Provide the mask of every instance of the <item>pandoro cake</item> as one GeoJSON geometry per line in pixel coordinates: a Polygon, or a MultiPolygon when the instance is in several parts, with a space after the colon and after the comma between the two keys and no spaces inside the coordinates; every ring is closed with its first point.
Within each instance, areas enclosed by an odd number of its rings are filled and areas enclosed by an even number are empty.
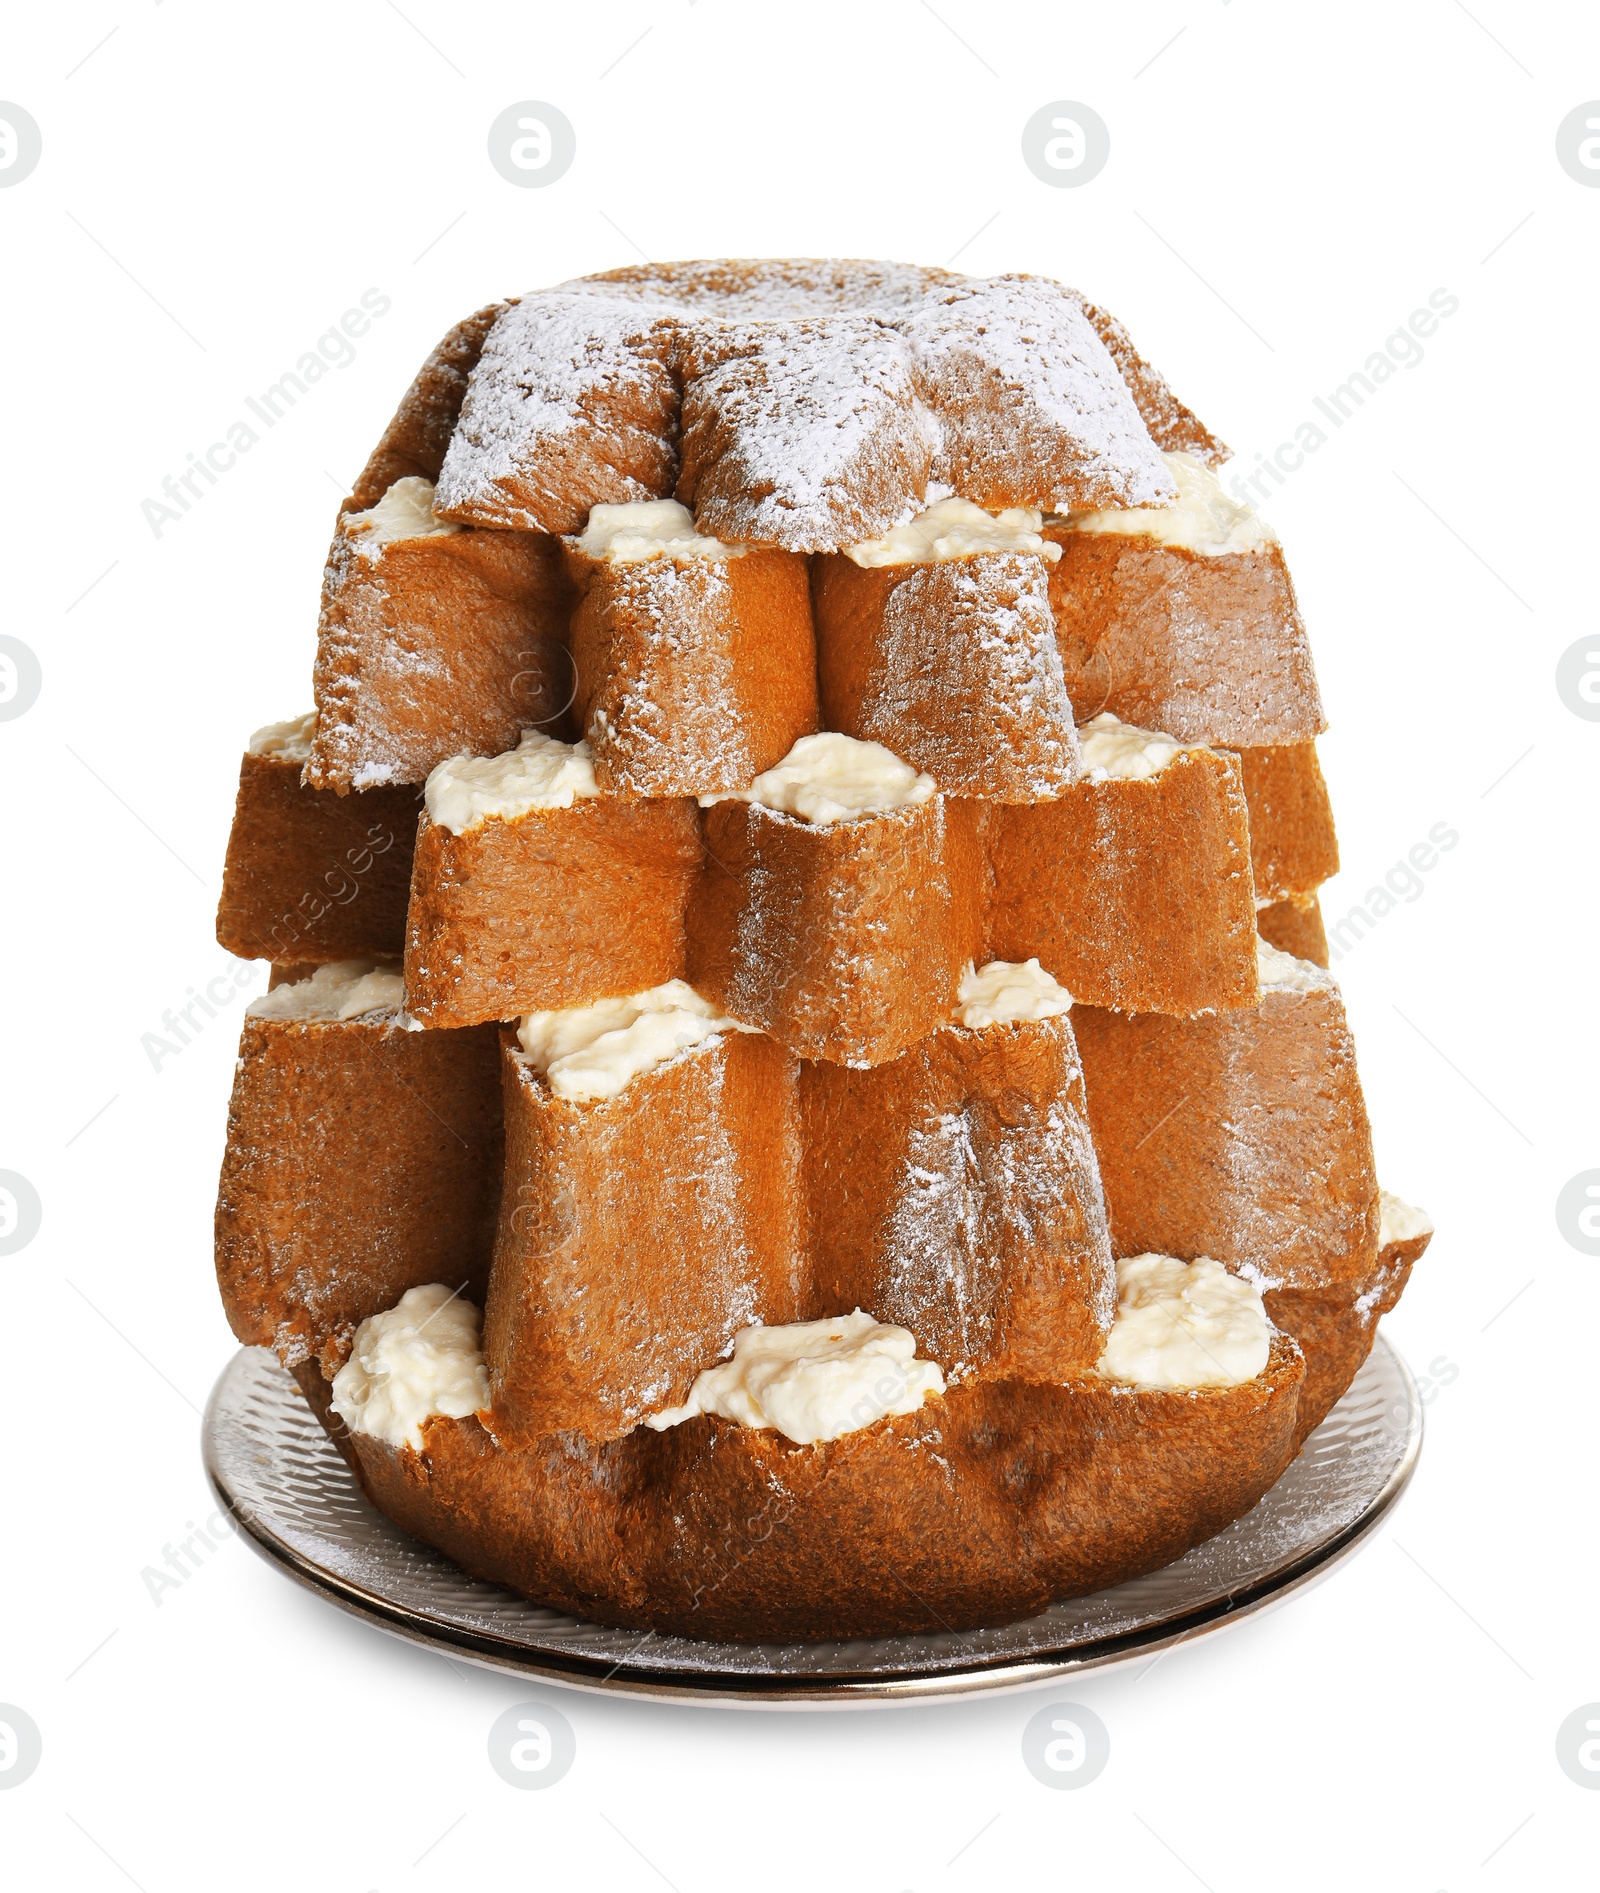
{"type": "Polygon", "coordinates": [[[591,1623],[743,1642],[845,1639],[1003,1624],[1160,1568],[1258,1505],[1351,1384],[1433,1232],[1427,1216],[1379,1188],[1371,1130],[1318,903],[1339,852],[1315,740],[1325,724],[1304,622],[1277,534],[1217,480],[1229,452],[1103,308],[1050,279],[854,260],[716,260],[632,266],[488,304],[452,328],[421,367],[342,507],[325,573],[310,716],[258,731],[244,756],[218,914],[219,939],[272,969],[244,1019],[215,1224],[218,1287],[238,1339],[276,1352],[372,1504],[470,1573],[591,1623]]]}

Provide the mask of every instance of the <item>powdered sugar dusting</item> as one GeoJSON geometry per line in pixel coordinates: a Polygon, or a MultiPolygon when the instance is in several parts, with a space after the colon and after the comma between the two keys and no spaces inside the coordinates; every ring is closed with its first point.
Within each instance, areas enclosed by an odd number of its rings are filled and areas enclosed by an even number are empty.
{"type": "Polygon", "coordinates": [[[963,280],[948,271],[887,262],[832,259],[718,259],[632,266],[561,284],[563,290],[634,299],[727,319],[754,318],[769,319],[845,310],[910,311],[930,288],[963,280]]]}
{"type": "Polygon", "coordinates": [[[624,645],[627,662],[607,661],[592,688],[587,735],[603,790],[631,795],[714,794],[746,788],[763,764],[752,751],[750,718],[740,714],[731,628],[735,619],[734,595],[726,560],[658,558],[614,564],[604,575],[605,599],[593,588],[581,611],[591,614],[604,610],[613,623],[623,623],[644,648],[624,645]]]}
{"type": "Polygon", "coordinates": [[[811,553],[881,536],[919,511],[932,476],[986,506],[1032,505],[1050,510],[1164,503],[1173,492],[1136,400],[1077,294],[1048,279],[1017,275],[975,280],[903,265],[797,260],[649,265],[527,296],[500,315],[477,362],[439,480],[439,513],[458,522],[578,532],[592,507],[666,497],[677,475],[678,383],[683,382],[684,463],[677,496],[693,503],[703,533],[811,553]]]}
{"type": "Polygon", "coordinates": [[[870,315],[848,313],[764,322],[697,326],[685,349],[681,497],[693,503],[699,529],[720,538],[771,543],[802,552],[826,551],[881,534],[920,510],[934,440],[915,394],[909,348],[898,333],[870,315]]]}
{"type": "Polygon", "coordinates": [[[466,522],[557,531],[580,530],[595,503],[625,503],[667,496],[674,480],[677,391],[669,363],[675,321],[638,305],[591,294],[543,292],[510,307],[494,325],[476,367],[439,477],[437,503],[441,515],[466,522]]]}
{"type": "Polygon", "coordinates": [[[1044,277],[1002,276],[970,280],[934,293],[907,325],[925,398],[937,408],[945,425],[944,445],[933,466],[934,477],[984,504],[999,490],[1007,501],[1062,511],[1064,494],[1098,492],[1105,498],[1066,504],[1161,505],[1175,497],[1175,488],[1124,381],[1073,293],[1044,277]]]}

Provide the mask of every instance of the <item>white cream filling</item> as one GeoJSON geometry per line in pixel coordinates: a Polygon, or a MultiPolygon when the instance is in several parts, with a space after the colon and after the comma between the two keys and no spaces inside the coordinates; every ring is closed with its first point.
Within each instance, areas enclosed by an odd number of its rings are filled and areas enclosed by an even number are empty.
{"type": "Polygon", "coordinates": [[[912,768],[886,747],[829,731],[801,737],[782,762],[757,777],[748,790],[725,794],[709,793],[698,798],[703,808],[725,800],[745,801],[794,815],[817,827],[926,802],[937,792],[933,778],[912,768]]]}
{"type": "Polygon", "coordinates": [[[1396,1242],[1402,1242],[1433,1233],[1434,1224],[1426,1212],[1408,1204],[1396,1196],[1380,1188],[1380,1222],[1379,1243],[1380,1249],[1396,1242]]]}
{"type": "Polygon", "coordinates": [[[309,759],[311,746],[317,732],[317,712],[313,710],[303,716],[269,724],[254,731],[246,748],[251,755],[272,757],[303,764],[309,759]]]}
{"type": "Polygon", "coordinates": [[[453,757],[438,765],[427,777],[424,802],[431,821],[460,835],[491,818],[510,820],[535,810],[571,808],[575,799],[598,796],[591,751],[585,741],[570,745],[531,730],[523,735],[517,749],[492,758],[453,757]]]}
{"type": "Polygon", "coordinates": [[[1024,552],[1037,554],[1052,562],[1060,558],[1060,547],[1040,535],[1044,516],[1037,510],[1013,507],[994,514],[965,499],[946,498],[936,502],[909,522],[881,536],[845,548],[847,557],[863,568],[941,562],[993,552],[1024,552]]]}
{"type": "Polygon", "coordinates": [[[462,529],[459,525],[440,519],[434,509],[435,485],[421,476],[407,476],[393,483],[378,502],[366,511],[345,515],[341,523],[347,533],[360,538],[362,552],[372,552],[398,540],[454,534],[462,529]]]}
{"type": "Polygon", "coordinates": [[[647,1417],[646,1425],[662,1431],[702,1414],[715,1414],[751,1428],[773,1428],[800,1445],[832,1440],[893,1415],[915,1412],[930,1395],[944,1393],[944,1376],[937,1362],[916,1359],[916,1340],[908,1329],[879,1323],[858,1309],[846,1317],[783,1325],[746,1327],[734,1337],[732,1359],[699,1373],[684,1405],[647,1417]]]}
{"type": "Polygon", "coordinates": [[[1073,531],[1135,535],[1208,556],[1262,551],[1278,543],[1274,530],[1249,507],[1238,502],[1224,490],[1214,470],[1195,455],[1179,452],[1162,455],[1178,489],[1178,501],[1170,507],[1096,510],[1070,513],[1060,522],[1073,531]]]}
{"type": "Polygon", "coordinates": [[[635,1077],[675,1057],[680,1052],[728,1030],[755,1030],[719,1013],[684,981],[674,980],[653,989],[584,1006],[528,1013],[520,1022],[517,1036],[524,1052],[558,1098],[583,1101],[614,1097],[635,1077]]]}
{"type": "Polygon", "coordinates": [[[278,986],[250,1002],[246,1012],[252,1016],[298,1020],[348,1020],[381,1011],[397,1010],[403,1005],[403,979],[400,967],[368,959],[355,959],[324,964],[306,979],[278,986]]]}
{"type": "Polygon", "coordinates": [[[1117,1311],[1097,1371],[1108,1379],[1153,1387],[1178,1389],[1235,1385],[1253,1379],[1267,1367],[1271,1330],[1259,1289],[1208,1257],[1188,1263],[1166,1256],[1147,1253],[1117,1262],[1117,1311]]]}
{"type": "Polygon", "coordinates": [[[1262,991],[1288,991],[1307,993],[1334,988],[1336,984],[1330,972],[1312,962],[1300,959],[1275,947],[1257,935],[1257,961],[1258,983],[1262,991]]]}
{"type": "Polygon", "coordinates": [[[375,1437],[396,1448],[421,1449],[423,1423],[435,1416],[464,1418],[489,1407],[489,1384],[480,1349],[480,1310],[441,1283],[411,1288],[394,1308],[364,1320],[356,1330],[351,1356],[333,1380],[332,1408],[352,1431],[375,1437]]]}
{"type": "Polygon", "coordinates": [[[1113,779],[1146,779],[1159,773],[1186,747],[1168,735],[1124,723],[1108,712],[1103,712],[1078,730],[1080,752],[1085,774],[1092,782],[1113,779]]]}
{"type": "Polygon", "coordinates": [[[969,962],[959,982],[957,1018],[968,1028],[983,1028],[1006,1023],[1044,1020],[1067,1013],[1073,1004],[1071,994],[1041,967],[1036,957],[1021,963],[992,961],[977,969],[969,962]]]}
{"type": "Polygon", "coordinates": [[[673,499],[620,504],[603,504],[592,507],[585,531],[571,542],[591,559],[621,564],[667,557],[676,560],[699,559],[724,560],[741,555],[746,548],[697,533],[690,509],[673,499]]]}

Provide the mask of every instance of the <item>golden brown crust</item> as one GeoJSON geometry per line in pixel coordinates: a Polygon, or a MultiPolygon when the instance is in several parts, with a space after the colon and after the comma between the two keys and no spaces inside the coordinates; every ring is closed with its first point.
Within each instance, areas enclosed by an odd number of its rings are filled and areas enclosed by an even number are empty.
{"type": "Polygon", "coordinates": [[[506,1178],[483,1334],[497,1425],[522,1438],[572,1430],[600,1442],[630,1429],[648,1413],[683,1402],[697,1373],[724,1353],[738,1329],[797,1319],[804,1296],[795,1061],[769,1038],[730,1031],[634,1079],[616,1098],[579,1103],[558,1098],[522,1056],[510,1031],[505,1033],[506,1178]]]}
{"type": "Polygon", "coordinates": [[[920,1356],[999,1377],[1052,1381],[1094,1368],[1115,1306],[1114,1270],[1100,1181],[1084,1113],[1082,1076],[1069,1019],[1063,1018],[970,1030],[955,1025],[932,1033],[897,1059],[864,1072],[819,1062],[801,1067],[804,1176],[809,1202],[813,1309],[817,1315],[859,1307],[915,1333],[920,1356]]]}
{"type": "Polygon", "coordinates": [[[1034,956],[1081,1002],[1124,1010],[1182,1015],[1254,1005],[1257,991],[1255,903],[1250,867],[1248,819],[1238,761],[1227,753],[1200,749],[1182,752],[1151,778],[1077,782],[1053,801],[990,809],[985,825],[994,885],[989,951],[994,958],[1017,962],[1034,956]]]}
{"type": "Polygon", "coordinates": [[[916,409],[910,352],[902,337],[869,314],[842,313],[742,323],[717,323],[686,331],[679,338],[678,363],[683,379],[681,462],[676,497],[693,508],[699,531],[732,543],[769,544],[804,553],[834,550],[881,534],[919,507],[927,482],[931,448],[927,427],[916,409]]]}
{"type": "Polygon", "coordinates": [[[1342,1001],[1333,985],[1310,992],[1267,990],[1258,1007],[1197,1018],[1131,1017],[1089,1007],[1074,1008],[1074,1023],[1085,1071],[1089,1115],[1119,1257],[1149,1251],[1190,1259],[1205,1255],[1248,1273],[1264,1288],[1282,1286],[1323,1292],[1359,1281],[1371,1272],[1378,1250],[1379,1205],[1370,1131],[1342,1001]]]}
{"type": "Polygon", "coordinates": [[[315,786],[338,789],[423,781],[436,764],[459,753],[492,756],[515,748],[524,728],[539,728],[560,737],[573,686],[564,635],[570,598],[557,540],[529,533],[463,531],[394,541],[372,554],[361,550],[364,536],[340,529],[331,549],[325,574],[314,687],[319,721],[305,778],[315,786]]]}
{"type": "Polygon", "coordinates": [[[818,726],[816,662],[806,564],[798,555],[759,547],[731,559],[592,561],[569,546],[569,564],[581,595],[570,628],[579,720],[594,755],[596,780],[604,793],[633,797],[681,796],[743,789],[818,726]]]}
{"type": "Polygon", "coordinates": [[[1259,910],[1257,916],[1257,928],[1261,938],[1280,950],[1325,968],[1329,965],[1329,947],[1319,900],[1314,894],[1301,900],[1290,899],[1273,903],[1259,910]]]}
{"type": "Polygon", "coordinates": [[[296,1021],[247,1015],[241,1036],[216,1213],[216,1267],[224,1306],[235,1335],[246,1344],[273,1346],[288,1365],[315,1356],[336,1362],[358,1322],[392,1307],[409,1288],[431,1282],[463,1283],[479,1305],[486,1286],[503,1160],[497,1040],[493,1031],[418,1033],[398,1029],[388,1015],[345,1021],[296,1021]]]}
{"type": "Polygon", "coordinates": [[[219,944],[240,958],[315,963],[364,956],[399,958],[405,938],[405,914],[420,801],[415,788],[374,789],[348,798],[302,785],[300,764],[280,756],[244,754],[234,815],[228,842],[216,927],[219,944]]]}
{"type": "Polygon", "coordinates": [[[695,805],[686,799],[640,802],[604,797],[576,800],[570,809],[533,810],[513,819],[490,818],[458,835],[424,817],[419,831],[408,914],[405,967],[407,1009],[430,1026],[464,1026],[641,991],[685,975],[685,911],[700,872],[701,846],[695,805]]]}
{"type": "Polygon", "coordinates": [[[1047,522],[1043,534],[1063,548],[1050,573],[1050,590],[1067,687],[1080,726],[1104,710],[1135,726],[1166,732],[1181,741],[1251,747],[1306,742],[1326,727],[1306,633],[1280,548],[1210,557],[1132,534],[1085,532],[1047,522]]]}
{"type": "Polygon", "coordinates": [[[1252,1508],[1286,1470],[1299,1446],[1296,1423],[1304,1365],[1294,1340],[1278,1334],[1262,1374],[1238,1386],[1187,1390],[1127,1387],[1089,1376],[1049,1392],[1011,1385],[994,1390],[981,1444],[1008,1492],[1020,1495],[1025,1556],[1052,1598],[1081,1595],[1162,1567],[1252,1508]]]}
{"type": "Polygon", "coordinates": [[[1020,802],[1056,794],[1080,772],[1072,712],[1057,652],[1044,559],[1031,553],[988,553],[944,562],[862,568],[844,554],[818,557],[812,570],[821,707],[825,727],[882,744],[929,774],[948,795],[1020,802]]]}
{"type": "Polygon", "coordinates": [[[1086,1375],[1054,1388],[979,1380],[907,1414],[815,1447],[706,1417],[659,1434],[644,1429],[599,1448],[567,1434],[512,1451],[496,1448],[477,1421],[434,1420],[426,1427],[421,1455],[355,1435],[365,1487],[380,1509],[475,1573],[598,1622],[741,1640],[806,1639],[960,1629],[1017,1620],[1060,1598],[1094,1591],[1167,1563],[1251,1507],[1291,1461],[1302,1361],[1293,1341],[1277,1336],[1265,1373],[1240,1387],[1176,1392],[1116,1386],[1086,1375]]]}
{"type": "Polygon", "coordinates": [[[1247,748],[1239,751],[1249,812],[1252,864],[1257,898],[1270,901],[1311,897],[1319,886],[1338,872],[1339,856],[1330,800],[1313,741],[1287,745],[1247,748]]]}
{"type": "Polygon", "coordinates": [[[892,1059],[951,1015],[962,965],[974,957],[981,921],[975,910],[969,827],[948,833],[945,798],[819,827],[760,805],[723,801],[704,812],[706,872],[688,915],[690,982],[733,1016],[768,1033],[800,1056],[866,1066],[892,1059]],[[951,845],[966,873],[952,872],[951,845]]]}

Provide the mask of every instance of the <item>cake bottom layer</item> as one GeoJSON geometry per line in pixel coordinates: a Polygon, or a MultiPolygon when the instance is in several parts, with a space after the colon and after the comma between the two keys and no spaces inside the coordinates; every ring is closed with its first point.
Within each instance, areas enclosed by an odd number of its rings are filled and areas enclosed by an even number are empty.
{"type": "Polygon", "coordinates": [[[1078,1374],[1057,1385],[974,1378],[919,1407],[812,1446],[705,1414],[660,1432],[644,1427],[602,1444],[569,1431],[514,1445],[495,1438],[493,1413],[425,1421],[419,1451],[344,1427],[315,1360],[294,1368],[302,1392],[379,1511],[474,1575],[591,1622],[711,1640],[804,1641],[997,1626],[1161,1568],[1249,1511],[1281,1477],[1310,1433],[1351,1384],[1428,1237],[1422,1233],[1386,1239],[1370,1270],[1354,1283],[1265,1297],[1274,1328],[1267,1366],[1252,1380],[1221,1388],[1161,1389],[1078,1374]]]}
{"type": "Polygon", "coordinates": [[[798,1447],[777,1434],[703,1416],[661,1433],[643,1429],[601,1446],[569,1433],[505,1448],[478,1418],[428,1420],[420,1453],[357,1432],[347,1436],[364,1490],[381,1512],[476,1575],[594,1622],[706,1638],[798,1641],[1005,1623],[1166,1564],[1250,1509],[1280,1477],[1298,1449],[1298,1397],[1305,1369],[1298,1345],[1278,1334],[1266,1370],[1241,1386],[1175,1391],[1128,1387],[1086,1375],[1059,1387],[980,1381],[829,1443],[798,1447]]]}

